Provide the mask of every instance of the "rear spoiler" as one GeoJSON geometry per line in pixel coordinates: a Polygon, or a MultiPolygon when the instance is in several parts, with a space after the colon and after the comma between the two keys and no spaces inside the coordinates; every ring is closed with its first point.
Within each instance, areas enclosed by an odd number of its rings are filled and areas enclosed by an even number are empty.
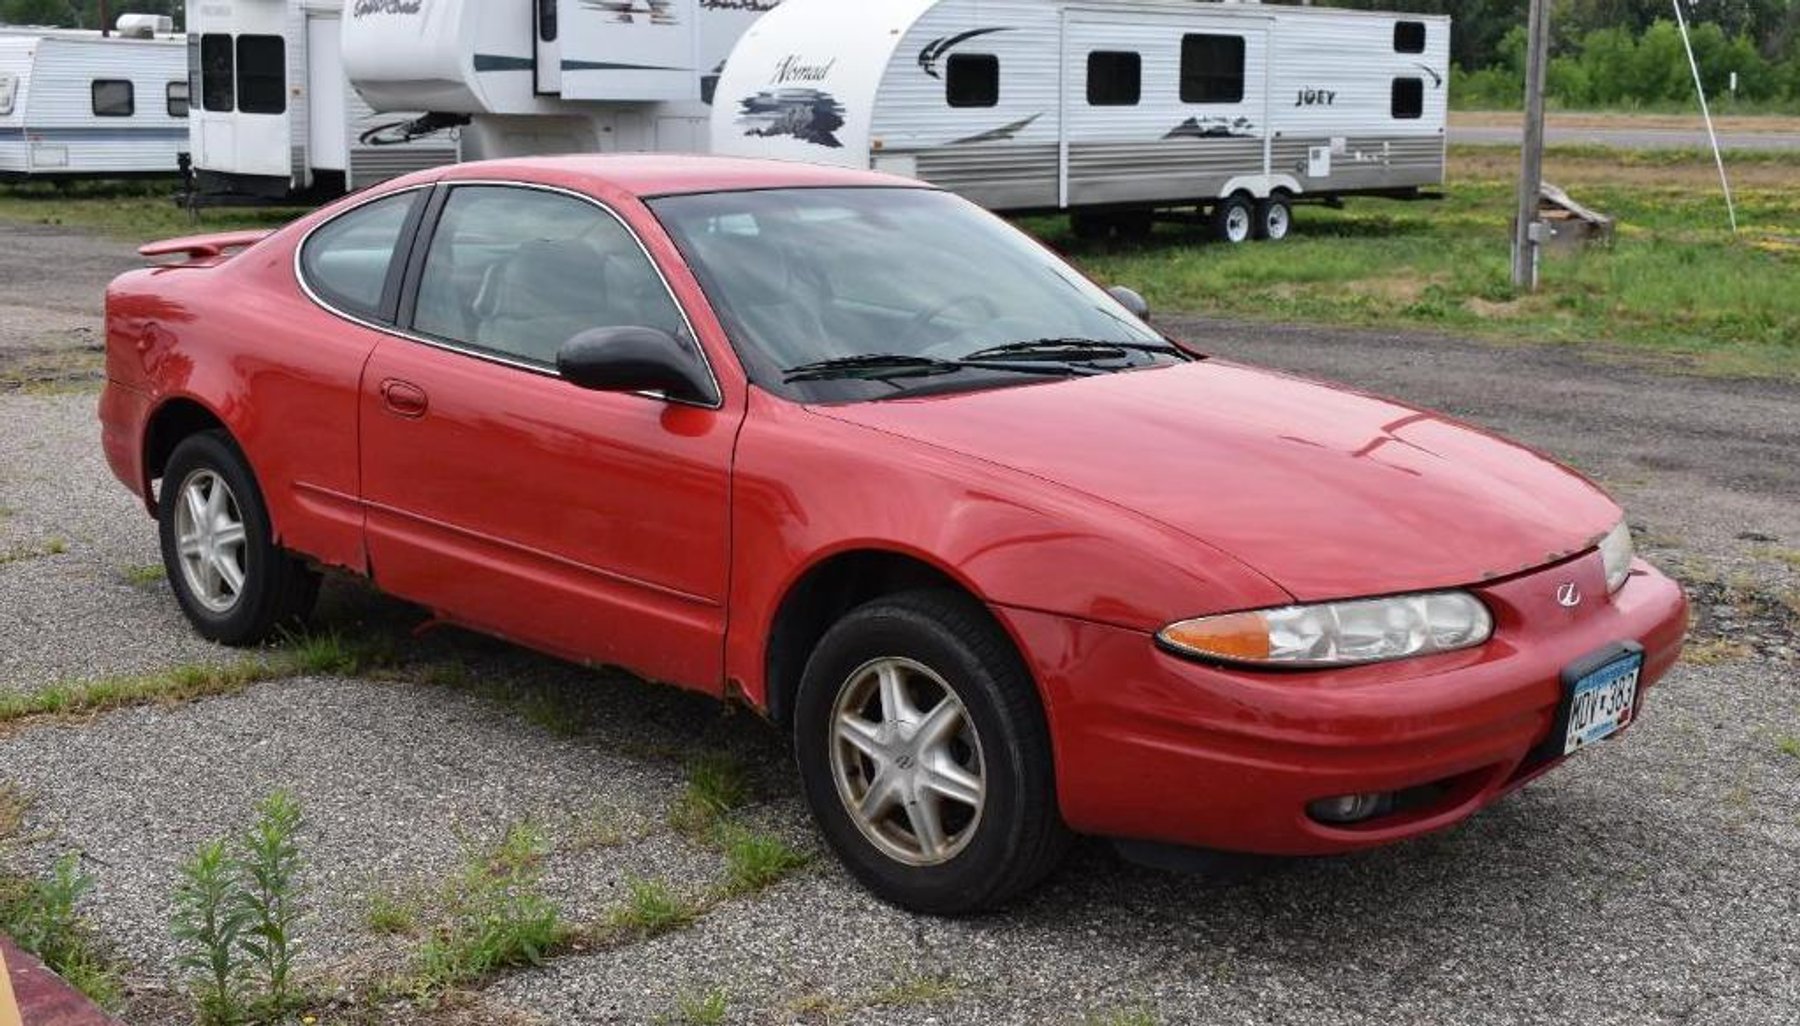
{"type": "Polygon", "coordinates": [[[248,230],[178,238],[151,243],[139,248],[138,253],[145,258],[183,256],[187,258],[184,263],[213,260],[256,244],[274,232],[270,230],[248,230]]]}

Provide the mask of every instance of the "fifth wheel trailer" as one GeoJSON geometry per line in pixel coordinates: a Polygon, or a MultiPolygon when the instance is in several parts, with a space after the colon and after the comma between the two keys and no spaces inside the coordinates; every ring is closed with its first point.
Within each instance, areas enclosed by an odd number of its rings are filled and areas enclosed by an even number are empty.
{"type": "MultiPolygon", "coordinates": [[[[196,187],[201,196],[275,201],[298,198],[323,198],[366,187],[408,172],[460,159],[456,133],[441,125],[418,126],[417,114],[377,115],[351,87],[343,66],[341,22],[345,0],[187,0],[188,61],[193,101],[189,147],[196,187]]],[[[370,0],[350,0],[353,5],[366,5],[370,0]]]]}
{"type": "Polygon", "coordinates": [[[355,0],[344,22],[344,58],[355,89],[377,110],[426,110],[434,123],[466,119],[462,151],[469,159],[559,152],[698,151],[879,168],[927,180],[1001,211],[1068,211],[1083,233],[1146,232],[1158,210],[1202,210],[1231,241],[1285,235],[1292,203],[1364,194],[1410,196],[1443,181],[1450,21],[1442,17],[1190,0],[497,0],[355,0]]]}
{"type": "Polygon", "coordinates": [[[1210,211],[1219,234],[1230,241],[1286,235],[1293,202],[1365,194],[1408,196],[1443,182],[1450,23],[1445,17],[1257,4],[1114,0],[791,0],[753,25],[734,51],[716,90],[712,144],[714,152],[884,169],[927,180],[999,211],[1074,211],[1083,233],[1146,232],[1157,209],[1194,207],[1210,211]]]}

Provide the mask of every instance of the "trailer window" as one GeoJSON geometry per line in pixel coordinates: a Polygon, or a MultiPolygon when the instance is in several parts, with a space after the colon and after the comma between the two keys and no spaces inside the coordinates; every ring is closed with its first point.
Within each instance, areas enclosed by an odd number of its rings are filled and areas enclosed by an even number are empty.
{"type": "Polygon", "coordinates": [[[538,0],[537,7],[538,32],[540,40],[547,43],[556,41],[558,37],[558,0],[538,0]]]}
{"type": "Polygon", "coordinates": [[[0,116],[6,116],[12,114],[14,109],[17,87],[17,77],[11,74],[0,73],[0,116]]]}
{"type": "Polygon", "coordinates": [[[100,117],[131,117],[135,112],[134,84],[129,80],[119,79],[97,79],[92,82],[91,93],[93,114],[100,117]]]}
{"type": "Polygon", "coordinates": [[[283,114],[286,109],[285,41],[281,36],[263,35],[242,35],[237,38],[237,72],[238,108],[241,113],[262,114],[283,114]]]}
{"type": "Polygon", "coordinates": [[[200,67],[202,86],[202,101],[205,111],[230,112],[235,109],[235,62],[232,36],[225,34],[206,34],[201,41],[200,67]]]}
{"type": "Polygon", "coordinates": [[[997,56],[985,54],[959,53],[948,57],[946,72],[946,98],[950,107],[994,107],[998,102],[999,62],[997,56]]]}
{"type": "Polygon", "coordinates": [[[1093,106],[1133,106],[1139,103],[1141,91],[1141,58],[1138,53],[1126,51],[1092,51],[1087,57],[1087,102],[1093,106]]]}
{"type": "Polygon", "coordinates": [[[1182,37],[1180,76],[1180,100],[1185,103],[1241,103],[1244,96],[1246,42],[1242,36],[1195,34],[1187,34],[1182,37]]]}
{"type": "Polygon", "coordinates": [[[1424,52],[1426,40],[1426,27],[1423,22],[1411,21],[1399,21],[1394,25],[1394,48],[1396,52],[1415,54],[1424,52]]]}
{"type": "Polygon", "coordinates": [[[1418,119],[1422,117],[1423,109],[1423,80],[1419,78],[1400,78],[1393,81],[1391,101],[1392,117],[1399,119],[1418,119]]]}
{"type": "Polygon", "coordinates": [[[173,118],[185,118],[189,117],[191,100],[190,85],[186,80],[168,82],[166,88],[166,102],[168,115],[173,118]]]}

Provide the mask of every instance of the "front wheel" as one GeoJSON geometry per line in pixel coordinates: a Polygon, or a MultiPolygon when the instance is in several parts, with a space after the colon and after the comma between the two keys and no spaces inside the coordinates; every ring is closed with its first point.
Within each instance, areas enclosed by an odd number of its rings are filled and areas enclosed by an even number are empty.
{"type": "Polygon", "coordinates": [[[1248,241],[1253,237],[1255,225],[1254,211],[1250,200],[1241,194],[1231,196],[1219,201],[1213,211],[1213,228],[1215,237],[1219,240],[1234,245],[1248,241]]]}
{"type": "Polygon", "coordinates": [[[880,898],[914,911],[953,915],[995,907],[1035,884],[1054,868],[1069,838],[1057,811],[1048,731],[1035,688],[1008,639],[977,602],[950,591],[918,591],[879,599],[849,613],[826,633],[807,664],[796,703],[796,753],[808,802],[828,842],[851,872],[880,898]]]}
{"type": "Polygon", "coordinates": [[[197,631],[207,639],[227,645],[251,645],[265,640],[281,626],[298,623],[310,612],[318,593],[319,576],[273,542],[269,518],[260,492],[243,456],[223,432],[201,432],[180,442],[169,456],[159,500],[160,541],[167,575],[180,606],[197,631]]]}

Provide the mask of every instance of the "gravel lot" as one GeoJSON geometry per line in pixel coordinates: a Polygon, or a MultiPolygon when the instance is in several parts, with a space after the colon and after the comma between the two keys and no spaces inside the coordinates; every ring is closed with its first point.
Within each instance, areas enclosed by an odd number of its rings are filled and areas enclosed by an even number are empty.
{"type": "MultiPolygon", "coordinates": [[[[1259,864],[1233,880],[1168,875],[1125,865],[1100,844],[1084,844],[1049,886],[1006,914],[953,923],[910,916],[874,902],[824,857],[765,893],[720,902],[690,928],[652,940],[560,956],[545,968],[508,974],[483,990],[481,1019],[552,1023],[681,1021],[681,1003],[722,991],[729,1023],[1800,1023],[1800,757],[1782,750],[1800,735],[1795,619],[1780,603],[1800,593],[1800,388],[1673,376],[1559,349],[1505,348],[1440,338],[1177,320],[1170,326],[1234,358],[1335,378],[1464,415],[1560,455],[1601,479],[1629,505],[1644,548],[1687,578],[1696,593],[1702,658],[1668,678],[1627,740],[1597,749],[1457,830],[1398,848],[1345,859],[1259,864]]],[[[176,866],[202,841],[235,828],[272,788],[291,788],[307,810],[308,970],[352,977],[408,959],[410,942],[377,936],[365,923],[369,895],[425,887],[453,871],[461,851],[529,818],[552,840],[546,886],[576,923],[603,920],[631,878],[656,877],[696,894],[722,879],[721,856],[665,825],[694,752],[728,750],[757,768],[751,820],[809,850],[817,848],[780,740],[757,721],[690,696],[572,667],[451,630],[411,636],[420,614],[351,584],[330,585],[320,620],[348,636],[385,638],[410,664],[460,667],[461,688],[389,679],[303,678],[261,684],[231,697],[0,730],[0,780],[34,797],[14,868],[37,869],[63,851],[80,851],[97,884],[86,910],[131,967],[135,1023],[185,1022],[166,995],[175,982],[166,914],[176,866]]],[[[96,447],[92,385],[78,374],[0,398],[0,694],[84,679],[241,658],[194,639],[155,575],[154,525],[108,475],[96,447]]],[[[26,353],[78,351],[96,336],[99,291],[110,273],[133,263],[127,246],[58,229],[0,226],[0,377],[26,353]]]]}

